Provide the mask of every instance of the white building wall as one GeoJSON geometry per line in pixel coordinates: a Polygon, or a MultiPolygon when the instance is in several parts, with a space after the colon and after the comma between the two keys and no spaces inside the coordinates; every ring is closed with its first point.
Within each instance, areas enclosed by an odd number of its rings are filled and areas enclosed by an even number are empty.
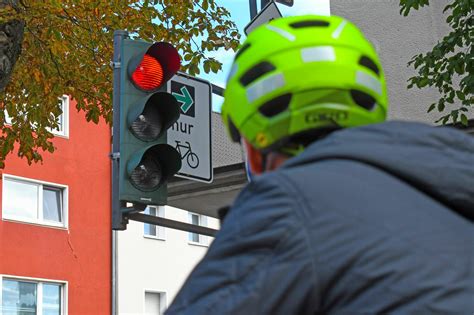
{"type": "MultiPolygon", "coordinates": [[[[156,292],[165,293],[165,298],[161,298],[161,308],[169,306],[188,275],[203,256],[207,250],[208,246],[192,244],[188,241],[188,232],[165,228],[164,240],[144,237],[144,223],[130,221],[126,231],[117,231],[117,261],[118,275],[117,279],[118,289],[118,314],[145,314],[145,292],[156,292]]],[[[173,207],[165,207],[165,218],[176,220],[188,223],[188,212],[173,207]]],[[[218,219],[207,217],[207,227],[218,229],[219,225],[218,219]]],[[[207,237],[209,245],[212,241],[212,237],[207,237]]]]}
{"type": "MultiPolygon", "coordinates": [[[[446,22],[447,14],[442,12],[444,8],[451,0],[440,0],[430,1],[429,6],[416,10],[412,10],[407,17],[400,14],[400,1],[390,0],[331,0],[331,14],[342,16],[355,23],[374,45],[380,57],[386,77],[389,99],[389,120],[400,120],[417,121],[432,124],[440,117],[449,112],[449,110],[442,114],[435,110],[427,114],[427,108],[441,97],[436,88],[408,89],[408,79],[418,73],[412,67],[407,65],[414,55],[430,51],[443,37],[449,33],[449,27],[446,22]]],[[[474,118],[474,114],[472,110],[467,117],[474,118]]],[[[459,104],[454,104],[451,108],[457,108],[459,104]]]]}

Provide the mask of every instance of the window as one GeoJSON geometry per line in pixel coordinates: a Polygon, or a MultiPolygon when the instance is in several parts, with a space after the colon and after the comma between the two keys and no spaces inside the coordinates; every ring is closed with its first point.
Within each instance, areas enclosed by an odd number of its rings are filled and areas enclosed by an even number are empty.
{"type": "Polygon", "coordinates": [[[58,118],[58,127],[55,129],[51,130],[52,134],[68,137],[69,129],[69,98],[67,95],[63,95],[60,99],[60,102],[62,113],[58,118]]]}
{"type": "MultiPolygon", "coordinates": [[[[159,226],[145,223],[144,226],[144,236],[147,237],[159,239],[165,239],[165,231],[164,227],[159,226]]],[[[162,207],[148,206],[143,213],[154,216],[163,217],[164,219],[164,207],[162,207]]]]}
{"type": "Polygon", "coordinates": [[[7,219],[54,226],[67,227],[67,187],[62,185],[46,183],[22,178],[4,174],[3,179],[2,217],[7,219]]]}
{"type": "MultiPolygon", "coordinates": [[[[59,102],[61,107],[62,113],[58,118],[58,127],[55,129],[47,129],[51,132],[56,135],[67,137],[68,137],[69,127],[69,98],[67,95],[63,95],[60,99],[59,97],[59,102]]],[[[12,123],[12,118],[9,116],[7,111],[5,109],[4,113],[5,117],[5,123],[11,125],[12,123]]]]}
{"type": "Polygon", "coordinates": [[[65,313],[64,294],[64,283],[48,282],[25,279],[21,279],[4,277],[1,277],[0,288],[1,302],[0,313],[4,315],[31,314],[54,315],[60,315],[65,313]]]}
{"type": "MultiPolygon", "coordinates": [[[[207,226],[207,217],[205,216],[189,212],[189,223],[196,225],[205,226],[207,226]]],[[[198,234],[189,232],[188,237],[189,242],[193,244],[193,243],[196,244],[207,245],[207,237],[203,235],[198,234]]]]}
{"type": "Polygon", "coordinates": [[[165,293],[157,292],[145,292],[145,314],[148,315],[159,315],[163,314],[166,307],[166,295],[165,293]]]}
{"type": "Polygon", "coordinates": [[[9,115],[6,109],[4,111],[4,120],[5,124],[10,125],[12,124],[12,119],[9,115]]]}

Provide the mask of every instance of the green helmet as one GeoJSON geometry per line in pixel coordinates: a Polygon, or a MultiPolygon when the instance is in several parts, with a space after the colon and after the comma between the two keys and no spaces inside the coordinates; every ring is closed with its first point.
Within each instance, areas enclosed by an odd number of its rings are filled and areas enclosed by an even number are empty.
{"type": "Polygon", "coordinates": [[[313,139],[335,129],[364,125],[385,121],[388,103],[385,80],[380,61],[373,47],[356,26],[344,19],[336,16],[317,16],[309,15],[282,18],[274,20],[257,28],[251,32],[236,55],[227,83],[222,110],[222,118],[233,140],[238,142],[241,135],[256,148],[262,150],[286,149],[290,154],[297,154],[304,146],[303,144],[293,145],[308,136],[313,139]]]}

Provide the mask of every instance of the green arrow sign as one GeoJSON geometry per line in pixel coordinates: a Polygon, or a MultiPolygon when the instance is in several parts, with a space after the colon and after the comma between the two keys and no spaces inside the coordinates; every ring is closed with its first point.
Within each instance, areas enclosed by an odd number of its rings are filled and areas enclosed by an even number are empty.
{"type": "Polygon", "coordinates": [[[194,103],[194,102],[189,92],[185,86],[182,86],[180,90],[182,94],[174,92],[172,94],[176,99],[176,100],[182,104],[181,106],[181,110],[185,113],[189,110],[194,103]]]}

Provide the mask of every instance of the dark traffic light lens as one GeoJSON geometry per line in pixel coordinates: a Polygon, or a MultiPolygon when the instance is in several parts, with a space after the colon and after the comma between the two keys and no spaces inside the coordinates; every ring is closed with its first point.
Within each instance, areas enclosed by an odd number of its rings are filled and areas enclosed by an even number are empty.
{"type": "Polygon", "coordinates": [[[152,141],[157,139],[161,132],[163,128],[163,124],[158,113],[151,111],[147,111],[145,108],[145,111],[137,117],[135,121],[132,123],[130,127],[136,137],[144,141],[152,141]]]}
{"type": "Polygon", "coordinates": [[[161,166],[155,159],[145,156],[138,166],[132,171],[131,176],[131,180],[134,185],[139,189],[143,191],[153,191],[159,187],[163,177],[163,174],[161,166]]]}
{"type": "Polygon", "coordinates": [[[163,81],[163,74],[164,76],[162,65],[153,57],[149,55],[145,54],[142,60],[132,74],[132,79],[136,86],[146,91],[151,91],[159,88],[163,81]]]}

